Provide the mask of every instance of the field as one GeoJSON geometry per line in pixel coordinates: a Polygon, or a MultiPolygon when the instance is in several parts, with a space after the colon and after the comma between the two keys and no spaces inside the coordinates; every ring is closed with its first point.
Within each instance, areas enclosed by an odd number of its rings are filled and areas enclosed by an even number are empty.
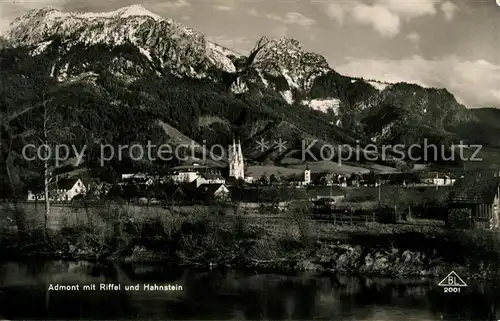
{"type": "MultiPolygon", "coordinates": [[[[317,220],[297,215],[297,213],[288,211],[277,214],[263,214],[250,211],[230,209],[216,209],[203,206],[195,207],[191,206],[177,207],[173,210],[154,206],[150,207],[130,205],[110,206],[104,210],[94,207],[88,209],[56,205],[52,207],[49,223],[49,228],[54,231],[59,231],[63,229],[79,229],[86,226],[97,226],[98,231],[106,226],[108,219],[102,217],[104,211],[110,213],[104,215],[117,222],[131,219],[137,224],[142,225],[151,220],[159,220],[170,229],[174,229],[183,222],[190,221],[193,216],[202,218],[208,215],[214,220],[222,223],[217,223],[232,229],[243,218],[247,229],[263,231],[271,240],[299,240],[306,236],[310,239],[332,242],[337,241],[348,241],[361,235],[379,237],[408,233],[437,233],[443,230],[443,222],[434,220],[421,220],[415,219],[397,224],[385,224],[374,222],[372,216],[353,218],[346,215],[343,220],[340,215],[334,220],[317,220]]],[[[33,204],[23,204],[23,209],[27,212],[28,228],[34,231],[43,229],[44,221],[43,206],[39,205],[37,209],[33,204]]],[[[8,211],[3,211],[2,220],[5,224],[14,220],[12,217],[8,218],[4,216],[8,211]]]]}
{"type": "MultiPolygon", "coordinates": [[[[346,175],[361,173],[362,174],[367,173],[371,170],[362,167],[344,164],[340,164],[336,162],[328,161],[320,161],[318,162],[314,162],[308,163],[310,170],[314,173],[327,172],[331,172],[346,175]]],[[[299,169],[304,170],[304,165],[292,165],[291,167],[299,169]]]]}
{"type": "Polygon", "coordinates": [[[346,196],[350,201],[363,200],[378,200],[380,195],[381,202],[383,202],[397,198],[402,199],[410,199],[414,204],[423,203],[427,201],[436,199],[443,200],[448,194],[451,188],[447,186],[442,186],[437,188],[434,186],[419,186],[415,187],[411,186],[406,187],[383,185],[380,187],[346,187],[346,196]]]}
{"type": "MultiPolygon", "coordinates": [[[[413,210],[413,218],[421,217],[421,207],[437,207],[445,198],[449,190],[446,186],[438,189],[434,187],[411,187],[405,188],[393,186],[381,186],[380,189],[376,187],[352,187],[344,188],[346,199],[338,205],[340,209],[350,210],[354,209],[366,211],[368,215],[380,205],[391,208],[397,206],[399,211],[406,211],[410,206],[413,210]]],[[[178,206],[169,209],[156,206],[125,205],[119,207],[121,211],[133,217],[145,217],[153,215],[170,216],[176,213],[195,213],[206,212],[213,209],[207,206],[178,206]]],[[[86,219],[88,211],[70,204],[52,204],[51,209],[51,214],[49,218],[49,227],[55,228],[69,221],[78,223],[86,219]]],[[[44,204],[23,203],[22,208],[26,213],[30,226],[43,226],[44,210],[44,204]]],[[[326,196],[330,195],[330,187],[314,186],[303,193],[306,195],[305,199],[313,198],[319,195],[326,196]]],[[[248,216],[256,215],[260,217],[267,216],[257,210],[242,209],[243,204],[239,204],[240,208],[236,212],[248,216]]],[[[234,206],[227,208],[217,208],[216,210],[231,215],[235,213],[235,208],[234,206]]],[[[337,195],[338,190],[332,195],[337,195]]],[[[269,215],[275,217],[274,213],[269,215]]]]}
{"type": "MultiPolygon", "coordinates": [[[[227,220],[231,220],[235,217],[240,216],[246,217],[253,224],[269,228],[270,232],[292,229],[291,224],[296,218],[292,212],[297,209],[290,208],[277,213],[261,211],[258,206],[254,208],[249,208],[243,203],[236,206],[221,206],[217,207],[204,205],[196,206],[177,206],[166,208],[158,205],[146,206],[128,204],[124,205],[106,205],[110,212],[118,212],[125,217],[133,217],[139,219],[147,219],[153,217],[161,217],[167,220],[175,216],[204,215],[210,212],[212,216],[223,215],[227,220]]],[[[299,205],[289,205],[293,206],[301,206],[300,210],[305,217],[304,222],[307,222],[308,229],[316,235],[323,235],[330,232],[337,232],[341,230],[350,231],[358,231],[365,226],[367,230],[392,230],[396,229],[407,230],[419,230],[427,226],[437,227],[442,226],[443,222],[439,220],[412,219],[402,224],[381,224],[375,222],[375,217],[370,213],[378,207],[378,202],[368,201],[356,202],[356,208],[365,211],[366,215],[354,214],[351,210],[353,203],[346,201],[338,204],[338,209],[345,209],[347,214],[337,214],[327,219],[314,219],[309,216],[310,210],[307,203],[294,203],[299,205]]],[[[59,229],[63,227],[84,225],[89,223],[89,217],[94,216],[96,212],[104,210],[98,207],[85,208],[69,204],[57,204],[52,206],[49,218],[49,229],[59,229]]],[[[26,215],[28,226],[35,229],[44,227],[44,204],[24,203],[21,206],[26,215]]],[[[8,211],[4,209],[0,218],[4,225],[14,221],[14,217],[6,216],[8,211]]],[[[110,217],[115,214],[109,213],[110,217]]]]}
{"type": "MultiPolygon", "coordinates": [[[[320,161],[316,162],[309,162],[308,166],[313,173],[330,172],[346,175],[357,174],[364,174],[369,173],[372,169],[374,172],[385,173],[392,173],[397,172],[395,168],[374,164],[367,164],[362,167],[357,164],[349,164],[351,163],[339,164],[338,162],[328,161],[320,161]]],[[[248,166],[247,170],[247,174],[255,178],[259,178],[263,175],[282,175],[286,176],[293,175],[301,175],[304,171],[306,165],[299,162],[298,164],[296,160],[286,159],[282,162],[284,166],[266,165],[258,165],[248,166]]]]}
{"type": "MultiPolygon", "coordinates": [[[[86,209],[82,207],[69,204],[53,204],[51,208],[49,219],[49,228],[56,229],[66,226],[85,224],[88,222],[88,216],[100,209],[96,207],[90,207],[86,209]]],[[[155,216],[160,216],[169,217],[176,213],[194,213],[207,211],[207,206],[176,206],[174,211],[158,206],[122,205],[109,205],[112,210],[120,211],[121,215],[129,217],[145,218],[155,216]]],[[[37,206],[33,203],[23,203],[21,206],[27,215],[29,226],[33,228],[38,228],[44,226],[44,204],[40,202],[37,206]]],[[[225,209],[227,213],[235,211],[231,209],[225,209]]]]}
{"type": "Polygon", "coordinates": [[[264,268],[275,272],[310,269],[343,273],[372,273],[388,276],[408,276],[439,275],[454,270],[466,275],[481,273],[482,277],[492,277],[500,265],[500,239],[497,234],[489,231],[454,231],[444,228],[442,220],[411,219],[395,224],[381,224],[369,219],[358,223],[353,220],[321,221],[308,218],[308,209],[301,202],[276,215],[251,213],[232,208],[212,207],[188,207],[171,209],[111,204],[104,204],[100,207],[84,208],[73,208],[69,206],[54,206],[51,213],[50,229],[43,229],[43,207],[35,208],[34,204],[22,204],[17,207],[4,207],[0,214],[2,223],[0,227],[0,257],[13,259],[23,255],[60,258],[124,260],[128,262],[144,262],[149,261],[188,265],[220,264],[236,268],[264,268]]]}
{"type": "MultiPolygon", "coordinates": [[[[434,164],[430,167],[437,170],[461,171],[464,170],[469,171],[489,169],[499,169],[500,157],[500,148],[490,147],[482,147],[478,154],[475,156],[476,148],[467,148],[463,150],[463,156],[465,160],[461,166],[453,165],[449,166],[445,165],[438,165],[434,164]]],[[[398,171],[395,168],[376,164],[363,164],[346,162],[342,164],[330,161],[319,161],[317,162],[309,162],[308,165],[313,173],[318,173],[326,171],[347,175],[353,174],[364,174],[373,171],[377,173],[394,173],[398,171]]],[[[283,166],[276,166],[272,165],[266,166],[249,166],[248,171],[249,175],[257,178],[264,174],[268,175],[275,174],[289,175],[294,174],[302,174],[305,167],[299,160],[286,158],[283,161],[283,166]]],[[[425,169],[426,165],[416,165],[416,169],[425,169]]],[[[455,156],[457,160],[461,157],[458,149],[455,156]]]]}

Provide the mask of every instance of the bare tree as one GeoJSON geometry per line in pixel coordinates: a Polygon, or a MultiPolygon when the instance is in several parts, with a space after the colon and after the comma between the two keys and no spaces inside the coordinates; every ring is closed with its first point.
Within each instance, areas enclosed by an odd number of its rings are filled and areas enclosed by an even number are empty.
{"type": "Polygon", "coordinates": [[[52,104],[54,98],[47,98],[44,94],[41,99],[42,103],[42,125],[38,135],[34,135],[37,141],[41,146],[42,155],[40,155],[43,163],[43,187],[45,208],[44,215],[44,226],[46,231],[47,231],[51,208],[51,195],[50,190],[51,186],[55,181],[57,177],[57,170],[62,167],[58,159],[54,159],[59,155],[53,155],[52,151],[54,151],[56,142],[64,140],[71,140],[74,135],[69,129],[68,127],[62,125],[62,121],[60,121],[55,105],[52,104]]]}
{"type": "Polygon", "coordinates": [[[49,137],[51,130],[50,122],[52,115],[52,111],[48,108],[49,101],[48,103],[44,98],[43,103],[43,135],[42,142],[44,145],[44,155],[43,159],[44,163],[44,199],[45,203],[44,226],[46,231],[48,227],[48,220],[50,213],[50,205],[49,190],[49,186],[53,179],[52,173],[49,162],[49,155],[46,153],[50,153],[49,137]]]}

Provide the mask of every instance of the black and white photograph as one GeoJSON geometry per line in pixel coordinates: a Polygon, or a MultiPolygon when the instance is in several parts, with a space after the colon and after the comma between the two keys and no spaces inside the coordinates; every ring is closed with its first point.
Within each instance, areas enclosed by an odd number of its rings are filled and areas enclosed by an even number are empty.
{"type": "Polygon", "coordinates": [[[500,320],[500,0],[0,0],[0,320],[350,320],[369,321],[500,320]]]}

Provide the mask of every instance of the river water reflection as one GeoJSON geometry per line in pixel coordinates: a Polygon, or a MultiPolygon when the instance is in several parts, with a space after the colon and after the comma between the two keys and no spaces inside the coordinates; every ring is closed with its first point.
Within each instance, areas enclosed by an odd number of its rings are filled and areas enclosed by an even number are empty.
{"type": "Polygon", "coordinates": [[[491,285],[479,284],[467,279],[469,286],[457,294],[445,294],[435,281],[380,280],[350,277],[303,274],[292,276],[269,274],[245,273],[234,271],[174,269],[150,265],[114,265],[106,266],[85,262],[72,262],[52,261],[25,263],[14,262],[0,264],[0,317],[8,319],[165,319],[173,320],[178,319],[234,319],[243,320],[268,319],[309,320],[313,319],[336,320],[496,320],[500,318],[496,308],[500,297],[500,290],[491,285]],[[178,291],[143,291],[143,284],[149,284],[177,286],[178,291]],[[50,284],[80,285],[80,291],[47,291],[50,284]],[[121,284],[121,291],[99,291],[100,283],[121,284]],[[138,285],[142,288],[138,291],[124,291],[125,285],[138,285]],[[83,291],[83,285],[97,284],[97,291],[83,291]]]}

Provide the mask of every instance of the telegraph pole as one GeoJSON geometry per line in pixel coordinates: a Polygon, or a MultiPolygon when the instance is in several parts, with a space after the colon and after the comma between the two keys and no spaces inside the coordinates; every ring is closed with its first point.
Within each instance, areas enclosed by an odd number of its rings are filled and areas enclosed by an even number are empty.
{"type": "Polygon", "coordinates": [[[378,182],[378,198],[379,208],[381,204],[381,183],[379,179],[378,182]]]}

